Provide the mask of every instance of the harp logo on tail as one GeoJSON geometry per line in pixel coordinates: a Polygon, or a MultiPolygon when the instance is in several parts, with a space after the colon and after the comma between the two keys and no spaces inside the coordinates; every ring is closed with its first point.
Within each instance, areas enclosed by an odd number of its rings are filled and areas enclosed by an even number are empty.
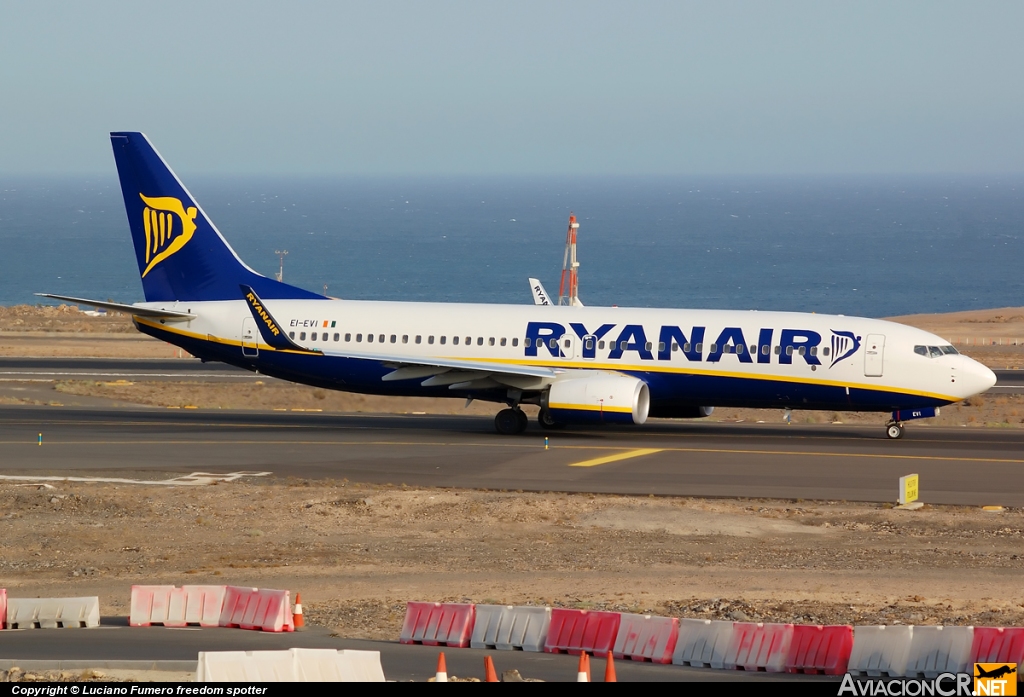
{"type": "Polygon", "coordinates": [[[852,356],[861,347],[861,336],[855,336],[852,332],[832,330],[833,335],[831,338],[831,350],[833,357],[830,368],[840,361],[852,356]]]}
{"type": "Polygon", "coordinates": [[[142,212],[146,243],[145,254],[146,266],[142,274],[143,279],[158,264],[180,250],[192,237],[196,229],[195,219],[197,215],[196,207],[185,208],[179,199],[171,197],[148,197],[140,193],[140,197],[146,205],[142,212]]]}

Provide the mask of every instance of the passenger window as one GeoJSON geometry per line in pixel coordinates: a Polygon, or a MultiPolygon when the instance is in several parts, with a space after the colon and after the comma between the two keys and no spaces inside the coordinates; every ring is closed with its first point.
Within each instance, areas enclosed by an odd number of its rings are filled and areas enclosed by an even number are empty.
{"type": "Polygon", "coordinates": [[[677,343],[673,341],[671,347],[671,351],[676,353],[679,349],[679,345],[677,343]]]}
{"type": "Polygon", "coordinates": [[[294,341],[295,336],[295,332],[293,331],[291,332],[289,332],[289,338],[293,339],[294,341]]]}
{"type": "Polygon", "coordinates": [[[440,344],[442,345],[446,344],[446,336],[441,336],[440,339],[440,344]]]}
{"type": "Polygon", "coordinates": [[[620,344],[620,350],[624,350],[623,351],[627,349],[628,343],[627,341],[621,341],[620,344]]]}
{"type": "Polygon", "coordinates": [[[403,344],[407,344],[409,340],[409,336],[407,335],[403,335],[402,338],[402,342],[403,344]]]}
{"type": "Polygon", "coordinates": [[[367,341],[368,343],[372,343],[374,340],[374,335],[370,334],[368,334],[367,337],[367,341]]]}
{"type": "Polygon", "coordinates": [[[466,337],[465,340],[465,345],[467,345],[467,346],[472,344],[472,338],[470,337],[466,337]]]}
{"type": "Polygon", "coordinates": [[[757,354],[757,346],[755,345],[751,345],[750,348],[749,353],[755,355],[757,354]]]}
{"type": "Polygon", "coordinates": [[[740,344],[735,346],[735,352],[740,355],[744,354],[746,349],[745,345],[740,344]]]}
{"type": "Polygon", "coordinates": [[[812,356],[816,356],[817,354],[817,347],[811,347],[810,350],[810,355],[812,356]]]}
{"type": "Polygon", "coordinates": [[[605,347],[605,341],[602,340],[598,342],[598,348],[603,350],[605,347]]]}
{"type": "Polygon", "coordinates": [[[340,340],[340,335],[339,333],[335,333],[333,337],[334,342],[339,342],[340,340]]]}
{"type": "Polygon", "coordinates": [[[774,351],[775,355],[780,355],[781,353],[781,346],[777,345],[774,347],[774,351]]]}
{"type": "Polygon", "coordinates": [[[500,340],[500,346],[504,347],[505,345],[506,347],[507,340],[504,336],[500,340]]]}
{"type": "Polygon", "coordinates": [[[802,346],[800,346],[798,352],[800,356],[804,356],[806,353],[806,347],[802,346]]]}
{"type": "Polygon", "coordinates": [[[717,344],[715,343],[711,343],[709,349],[710,353],[713,354],[717,352],[718,348],[717,344]]]}
{"type": "Polygon", "coordinates": [[[351,333],[346,333],[344,337],[345,342],[350,342],[351,340],[351,333]]]}
{"type": "Polygon", "coordinates": [[[682,350],[687,353],[689,353],[691,348],[690,342],[689,344],[688,342],[683,344],[682,350]]]}
{"type": "Polygon", "coordinates": [[[823,347],[822,350],[822,354],[825,356],[829,356],[830,352],[830,348],[828,347],[823,347]]]}
{"type": "Polygon", "coordinates": [[[494,346],[495,344],[495,339],[494,337],[490,337],[488,341],[488,345],[490,346],[494,346]]]}
{"type": "Polygon", "coordinates": [[[770,351],[770,346],[768,345],[764,345],[761,347],[761,351],[762,355],[769,355],[770,351]]]}
{"type": "MultiPolygon", "coordinates": [[[[478,347],[483,345],[484,338],[482,337],[478,337],[477,342],[478,347]]],[[[491,344],[492,346],[494,342],[493,339],[491,339],[491,344]]]]}
{"type": "Polygon", "coordinates": [[[356,335],[356,342],[362,342],[363,338],[363,336],[361,333],[356,335]]]}
{"type": "Polygon", "coordinates": [[[699,354],[703,354],[703,344],[698,342],[695,346],[695,352],[699,354]]]}
{"type": "Polygon", "coordinates": [[[395,335],[391,335],[390,338],[390,343],[394,344],[395,343],[397,342],[397,336],[395,335]]]}
{"type": "Polygon", "coordinates": [[[415,344],[421,344],[422,340],[422,336],[420,335],[416,335],[415,338],[415,344]]]}
{"type": "Polygon", "coordinates": [[[304,341],[306,338],[306,333],[304,332],[300,332],[300,340],[304,341]]]}
{"type": "Polygon", "coordinates": [[[652,342],[647,342],[645,345],[645,347],[647,351],[651,351],[652,349],[652,342]]]}
{"type": "MultiPolygon", "coordinates": [[[[524,342],[524,346],[527,348],[531,347],[531,340],[528,336],[524,342]]],[[[516,343],[517,339],[513,339],[513,346],[515,346],[515,341],[516,343]]],[[[540,340],[538,340],[538,345],[540,344],[540,340]]]]}
{"type": "Polygon", "coordinates": [[[310,337],[311,341],[316,341],[317,339],[317,334],[316,332],[312,332],[310,337]]]}
{"type": "Polygon", "coordinates": [[[379,336],[379,343],[384,343],[385,341],[385,336],[386,335],[382,334],[380,335],[379,336]]]}
{"type": "Polygon", "coordinates": [[[430,345],[434,344],[434,337],[433,335],[429,335],[428,338],[428,344],[430,345]]]}
{"type": "Polygon", "coordinates": [[[557,348],[557,340],[553,338],[549,340],[549,348],[553,348],[551,349],[557,348]]]}
{"type": "MultiPolygon", "coordinates": [[[[453,345],[459,345],[460,341],[460,337],[456,336],[454,337],[453,338],[453,345]]],[[[443,338],[442,339],[442,343],[444,343],[443,338]]]]}
{"type": "Polygon", "coordinates": [[[594,349],[594,340],[588,336],[584,343],[584,348],[589,351],[594,349]]]}
{"type": "MultiPolygon", "coordinates": [[[[512,341],[512,346],[514,347],[518,346],[519,340],[518,338],[513,338],[512,341]]],[[[528,338],[527,341],[529,341],[528,338]]]]}
{"type": "Polygon", "coordinates": [[[793,346],[787,346],[786,349],[786,355],[788,356],[792,356],[793,354],[793,346]]]}
{"type": "Polygon", "coordinates": [[[568,349],[570,347],[571,341],[570,339],[566,339],[564,342],[564,347],[568,349]]]}

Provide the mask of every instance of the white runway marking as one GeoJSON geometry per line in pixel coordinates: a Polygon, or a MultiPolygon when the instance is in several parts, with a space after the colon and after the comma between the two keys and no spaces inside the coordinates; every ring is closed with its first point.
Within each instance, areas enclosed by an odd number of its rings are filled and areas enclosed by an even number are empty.
{"type": "Polygon", "coordinates": [[[263,477],[271,475],[271,472],[238,472],[223,474],[215,474],[199,472],[195,472],[190,474],[166,480],[144,480],[121,478],[95,477],[53,476],[30,476],[0,475],[0,480],[23,481],[48,486],[43,483],[52,481],[63,482],[136,484],[145,485],[190,486],[200,486],[209,485],[220,482],[232,482],[244,477],[263,477]]]}

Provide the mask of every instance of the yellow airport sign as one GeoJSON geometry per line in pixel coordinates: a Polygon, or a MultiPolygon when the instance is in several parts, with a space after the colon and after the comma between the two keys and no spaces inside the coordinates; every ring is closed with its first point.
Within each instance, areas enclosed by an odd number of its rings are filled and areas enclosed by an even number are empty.
{"type": "Polygon", "coordinates": [[[905,505],[911,503],[917,500],[919,496],[919,474],[911,474],[900,477],[899,484],[899,505],[905,505]]]}

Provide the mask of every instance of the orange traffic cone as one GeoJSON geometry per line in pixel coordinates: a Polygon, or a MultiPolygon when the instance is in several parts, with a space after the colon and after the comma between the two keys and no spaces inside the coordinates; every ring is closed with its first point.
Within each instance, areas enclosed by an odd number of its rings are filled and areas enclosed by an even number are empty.
{"type": "Polygon", "coordinates": [[[584,651],[580,656],[577,678],[577,682],[591,682],[589,655],[584,651]]]}
{"type": "Polygon", "coordinates": [[[296,596],[295,609],[293,615],[293,625],[295,631],[303,631],[305,628],[301,600],[301,594],[297,592],[296,596]]]}
{"type": "Polygon", "coordinates": [[[613,660],[613,656],[610,650],[607,655],[607,659],[604,678],[604,682],[617,682],[617,678],[613,660]]]}
{"type": "Polygon", "coordinates": [[[446,666],[445,656],[443,652],[440,652],[438,660],[435,678],[435,682],[448,682],[448,678],[446,666]]]}
{"type": "Polygon", "coordinates": [[[485,656],[485,682],[499,682],[493,661],[490,656],[485,656]]]}

